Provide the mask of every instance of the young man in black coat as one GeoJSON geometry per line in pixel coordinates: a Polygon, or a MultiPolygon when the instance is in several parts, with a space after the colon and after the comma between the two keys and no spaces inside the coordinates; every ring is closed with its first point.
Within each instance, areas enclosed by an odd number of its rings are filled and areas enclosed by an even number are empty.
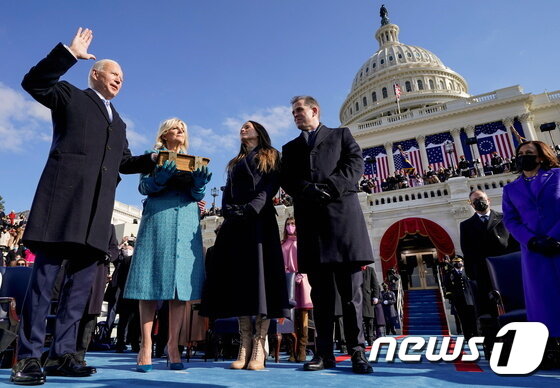
{"type": "Polygon", "coordinates": [[[111,219],[119,173],[147,173],[155,167],[155,155],[131,156],[126,137],[125,124],[110,101],[118,94],[123,82],[122,70],[116,62],[109,60],[96,62],[90,72],[89,79],[90,89],[82,90],[59,78],[80,59],[96,59],[87,52],[93,36],[91,30],[80,28],[69,46],[59,44],[24,77],[22,86],[32,97],[52,111],[53,127],[53,139],[48,158],[36,191],[23,241],[37,255],[23,307],[19,331],[18,362],[12,370],[11,381],[21,385],[41,384],[45,382],[45,374],[76,377],[89,376],[95,369],[80,364],[75,358],[76,346],[76,323],[83,315],[90,294],[98,260],[105,259],[111,234],[111,219]],[[43,349],[46,326],[45,319],[49,310],[53,285],[61,264],[66,259],[69,263],[60,299],[48,365],[43,372],[39,360],[43,349]]]}
{"type": "Polygon", "coordinates": [[[292,111],[296,125],[303,132],[283,147],[281,178],[282,187],[293,198],[294,210],[298,233],[298,264],[300,272],[307,273],[312,288],[311,295],[313,301],[317,351],[314,358],[304,365],[304,370],[312,371],[335,367],[333,344],[334,309],[337,289],[340,295],[343,308],[344,328],[348,348],[352,355],[352,368],[355,373],[371,373],[372,369],[365,356],[364,349],[365,342],[362,324],[362,279],[361,266],[373,263],[373,255],[365,222],[357,195],[359,191],[358,182],[364,171],[362,155],[360,148],[347,128],[328,128],[320,123],[320,107],[316,100],[309,96],[297,96],[292,99],[292,111]]]}

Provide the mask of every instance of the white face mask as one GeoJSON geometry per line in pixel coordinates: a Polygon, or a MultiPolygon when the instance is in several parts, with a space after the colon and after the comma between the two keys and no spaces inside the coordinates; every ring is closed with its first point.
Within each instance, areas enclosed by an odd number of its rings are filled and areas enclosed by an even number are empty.
{"type": "Polygon", "coordinates": [[[133,255],[133,249],[132,247],[128,247],[123,250],[123,255],[127,257],[129,257],[133,255]]]}

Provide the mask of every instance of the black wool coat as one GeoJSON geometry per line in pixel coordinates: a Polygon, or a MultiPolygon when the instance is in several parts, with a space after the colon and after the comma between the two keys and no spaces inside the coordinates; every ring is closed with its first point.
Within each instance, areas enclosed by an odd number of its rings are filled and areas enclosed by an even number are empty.
{"type": "Polygon", "coordinates": [[[117,183],[120,179],[119,172],[127,174],[151,171],[155,165],[149,154],[136,157],[131,156],[126,137],[126,125],[112,105],[113,119],[110,123],[107,111],[102,101],[92,89],[80,90],[69,83],[58,79],[78,61],[62,44],[58,44],[51,52],[25,75],[22,86],[32,97],[52,111],[53,138],[46,165],[43,171],[35,194],[23,240],[25,244],[33,250],[55,249],[61,255],[79,256],[83,254],[105,256],[108,249],[111,232],[111,221],[117,183]]]}
{"type": "Polygon", "coordinates": [[[359,191],[358,182],[364,172],[364,167],[361,150],[351,134],[349,128],[329,128],[322,125],[312,148],[308,145],[303,134],[283,146],[281,176],[281,186],[294,200],[294,215],[298,233],[298,267],[301,272],[307,272],[313,265],[335,263],[350,263],[358,265],[367,265],[373,262],[373,254],[363,214],[357,195],[359,191]],[[308,183],[323,183],[329,185],[334,195],[332,200],[325,205],[309,201],[301,194],[308,183]]]}
{"type": "MultiPolygon", "coordinates": [[[[380,299],[380,287],[375,271],[372,267],[368,266],[362,272],[363,277],[362,290],[363,299],[362,308],[362,313],[363,317],[374,318],[375,316],[375,307],[373,303],[373,298],[380,299]]],[[[381,303],[381,300],[378,301],[381,303]]]]}
{"type": "Polygon", "coordinates": [[[289,317],[289,306],[283,258],[275,209],[272,200],[279,188],[279,178],[277,172],[264,173],[258,170],[255,159],[250,155],[237,163],[229,173],[222,199],[222,210],[229,205],[246,205],[251,209],[246,217],[232,218],[225,214],[225,219],[216,238],[211,259],[207,261],[207,277],[202,300],[202,314],[217,318],[262,314],[270,318],[289,317]]]}
{"type": "Polygon", "coordinates": [[[476,281],[478,285],[483,287],[483,291],[489,291],[490,284],[490,280],[487,267],[485,260],[486,257],[498,256],[519,250],[519,244],[510,234],[503,222],[503,215],[502,213],[491,210],[487,225],[481,221],[479,216],[475,213],[472,217],[460,223],[460,242],[461,248],[464,258],[464,263],[465,269],[470,279],[476,281]]]}

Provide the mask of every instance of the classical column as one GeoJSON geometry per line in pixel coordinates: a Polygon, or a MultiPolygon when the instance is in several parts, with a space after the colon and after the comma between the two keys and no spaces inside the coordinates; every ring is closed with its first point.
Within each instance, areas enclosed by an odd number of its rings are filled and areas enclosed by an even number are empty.
{"type": "Polygon", "coordinates": [[[503,119],[502,120],[504,127],[505,125],[506,130],[508,133],[508,137],[511,148],[513,153],[515,153],[515,147],[516,149],[513,139],[513,133],[510,127],[514,127],[514,122],[513,118],[505,118],[503,119]]]}
{"type": "MultiPolygon", "coordinates": [[[[476,137],[475,136],[475,127],[471,125],[465,127],[465,132],[468,138],[476,137]]],[[[476,159],[480,160],[480,156],[478,148],[478,144],[475,145],[471,147],[471,148],[473,160],[476,159]]]]}
{"type": "Polygon", "coordinates": [[[519,119],[522,125],[524,131],[525,137],[529,140],[538,140],[533,121],[534,116],[530,113],[526,113],[519,116],[519,119]]]}
{"type": "Polygon", "coordinates": [[[425,136],[421,135],[420,135],[416,137],[419,146],[422,165],[421,167],[422,173],[427,170],[428,164],[429,164],[425,141],[425,136]]]}
{"type": "Polygon", "coordinates": [[[386,142],[384,146],[388,161],[389,175],[394,175],[395,171],[395,165],[393,155],[393,143],[391,142],[386,142]]]}
{"type": "Polygon", "coordinates": [[[457,155],[457,159],[460,155],[464,155],[464,151],[462,145],[460,137],[460,130],[459,128],[455,128],[450,131],[450,132],[452,136],[455,147],[455,148],[457,155]]]}

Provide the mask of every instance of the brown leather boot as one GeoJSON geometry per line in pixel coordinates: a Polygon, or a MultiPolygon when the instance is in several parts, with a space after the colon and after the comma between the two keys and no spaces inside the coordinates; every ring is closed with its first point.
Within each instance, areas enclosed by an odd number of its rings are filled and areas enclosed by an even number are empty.
{"type": "Polygon", "coordinates": [[[307,357],[306,349],[308,342],[308,334],[309,314],[309,310],[299,310],[298,313],[300,318],[298,323],[297,332],[298,338],[297,349],[296,362],[305,362],[307,357]]]}
{"type": "Polygon", "coordinates": [[[261,315],[257,316],[255,325],[256,331],[252,346],[253,346],[252,352],[251,359],[247,367],[248,370],[260,370],[265,368],[267,354],[265,348],[266,337],[267,337],[270,320],[268,319],[263,319],[261,315]]]}
{"type": "Polygon", "coordinates": [[[230,366],[231,369],[246,369],[251,359],[252,351],[252,333],[253,329],[252,325],[252,321],[250,316],[244,316],[238,317],[240,337],[240,343],[238,356],[237,360],[233,361],[230,366]]]}

